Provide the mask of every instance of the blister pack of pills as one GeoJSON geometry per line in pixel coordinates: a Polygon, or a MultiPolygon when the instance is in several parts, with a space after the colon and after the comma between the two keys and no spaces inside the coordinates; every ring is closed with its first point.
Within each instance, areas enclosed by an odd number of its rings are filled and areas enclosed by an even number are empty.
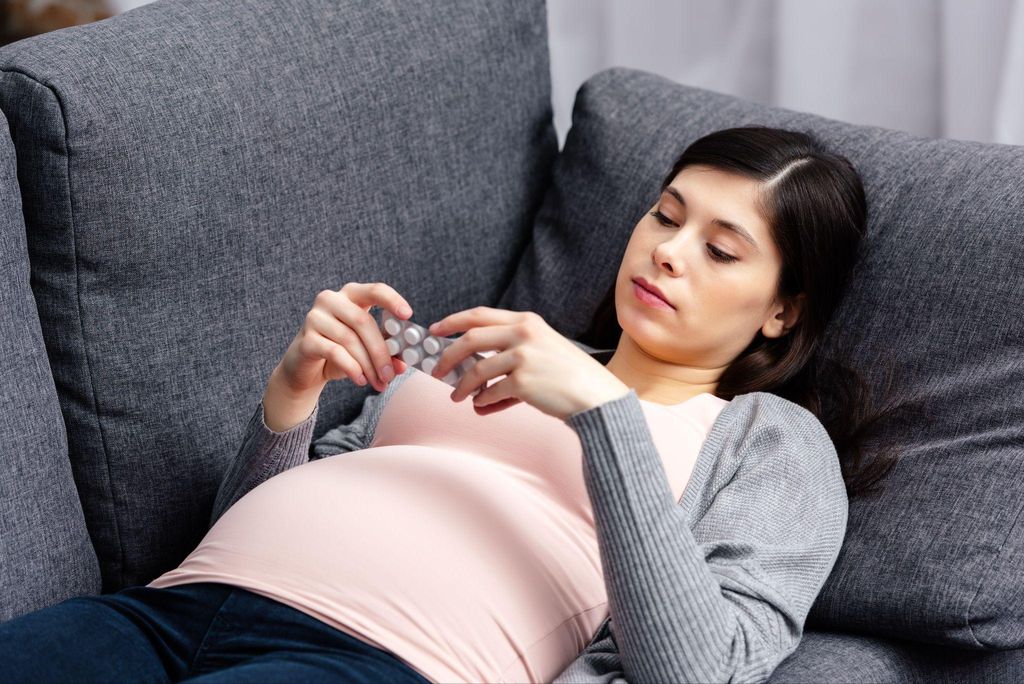
{"type": "MultiPolygon", "coordinates": [[[[434,336],[427,328],[411,321],[398,318],[386,309],[381,309],[380,329],[391,357],[398,356],[408,365],[430,374],[437,364],[444,349],[457,340],[451,338],[434,336]]],[[[441,380],[455,388],[464,374],[476,363],[486,357],[478,353],[473,353],[450,371],[441,380]]],[[[477,396],[485,387],[480,387],[469,396],[477,396]]]]}

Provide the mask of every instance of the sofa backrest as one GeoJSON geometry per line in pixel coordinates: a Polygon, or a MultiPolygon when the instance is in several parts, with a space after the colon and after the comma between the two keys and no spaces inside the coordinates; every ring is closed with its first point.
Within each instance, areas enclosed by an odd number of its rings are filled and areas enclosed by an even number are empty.
{"type": "Polygon", "coordinates": [[[578,91],[570,129],[534,229],[534,239],[499,307],[534,310],[571,338],[582,337],[616,274],[632,229],[658,198],[660,183],[677,156],[694,140],[718,129],[754,124],[810,131],[853,163],[865,181],[870,221],[850,286],[828,328],[821,353],[853,366],[879,395],[890,360],[903,389],[922,398],[878,425],[867,455],[893,446],[901,456],[880,497],[851,499],[846,541],[833,571],[808,616],[807,628],[855,632],[977,648],[1024,648],[1024,600],[1019,573],[1024,555],[1024,400],[1024,275],[1024,150],[1016,146],[926,138],[876,127],[854,125],[683,85],[649,73],[618,67],[593,75],[578,91]]]}
{"type": "MultiPolygon", "coordinates": [[[[38,36],[0,48],[0,108],[10,119],[18,152],[34,290],[88,526],[99,558],[104,592],[144,583],[178,564],[205,534],[216,489],[271,372],[299,328],[317,293],[352,281],[389,283],[412,303],[416,321],[429,321],[458,309],[494,303],[507,284],[525,244],[557,147],[551,112],[545,7],[542,0],[447,4],[335,0],[160,0],[107,20],[38,36]]],[[[330,382],[323,396],[314,437],[353,417],[371,388],[330,382]]]]}
{"type": "Polygon", "coordinates": [[[0,482],[0,623],[76,595],[97,593],[100,588],[99,566],[85,523],[68,456],[66,435],[30,283],[30,270],[17,174],[17,160],[5,117],[0,113],[0,312],[0,391],[0,439],[4,446],[0,482]]]}

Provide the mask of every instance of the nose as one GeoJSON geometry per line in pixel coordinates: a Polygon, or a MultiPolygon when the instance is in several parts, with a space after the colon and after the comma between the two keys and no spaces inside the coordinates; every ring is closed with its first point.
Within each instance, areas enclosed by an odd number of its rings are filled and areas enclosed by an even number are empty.
{"type": "Polygon", "coordinates": [[[659,260],[655,252],[655,256],[652,260],[655,266],[659,268],[664,268],[670,273],[675,273],[676,269],[671,260],[663,259],[659,260]]]}
{"type": "Polygon", "coordinates": [[[705,238],[689,218],[678,229],[667,235],[662,233],[651,254],[652,261],[657,268],[675,276],[679,275],[685,268],[685,260],[690,258],[695,268],[699,268],[703,260],[705,238]],[[690,242],[695,243],[691,247],[690,242]]]}
{"type": "Polygon", "coordinates": [[[677,245],[673,245],[673,240],[669,239],[659,243],[652,252],[652,262],[659,270],[663,269],[672,274],[677,274],[680,269],[681,250],[677,245]]]}

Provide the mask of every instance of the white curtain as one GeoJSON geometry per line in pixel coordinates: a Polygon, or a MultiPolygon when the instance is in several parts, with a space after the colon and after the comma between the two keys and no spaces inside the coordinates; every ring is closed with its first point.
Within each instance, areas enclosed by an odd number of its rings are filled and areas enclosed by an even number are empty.
{"type": "Polygon", "coordinates": [[[142,5],[148,4],[154,0],[109,0],[109,4],[114,11],[118,13],[122,13],[142,5]]]}
{"type": "Polygon", "coordinates": [[[1024,144],[1024,0],[547,0],[554,111],[560,146],[571,123],[571,109],[577,87],[589,76],[609,66],[626,66],[658,73],[677,82],[845,121],[903,130],[930,137],[1024,144]]]}

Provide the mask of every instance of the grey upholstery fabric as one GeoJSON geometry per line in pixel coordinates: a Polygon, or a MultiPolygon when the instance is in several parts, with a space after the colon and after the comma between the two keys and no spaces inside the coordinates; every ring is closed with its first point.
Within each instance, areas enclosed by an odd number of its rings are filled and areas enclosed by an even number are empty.
{"type": "MultiPolygon", "coordinates": [[[[299,329],[318,291],[353,281],[386,281],[413,303],[415,320],[429,320],[471,306],[496,303],[524,247],[558,147],[551,116],[545,8],[542,0],[459,3],[251,0],[177,0],[152,3],[107,20],[18,42],[0,49],[0,108],[9,115],[19,155],[34,291],[68,434],[71,461],[102,571],[104,593],[142,583],[177,565],[204,535],[218,484],[272,370],[299,329]]],[[[368,389],[332,382],[323,395],[316,435],[355,416],[368,389]]]]}
{"type": "Polygon", "coordinates": [[[857,126],[681,85],[646,72],[614,67],[590,78],[577,93],[572,125],[534,229],[534,239],[499,307],[535,310],[567,336],[580,337],[614,277],[635,222],[656,202],[661,179],[688,143],[714,130],[751,123],[808,130],[851,160],[863,175],[869,203],[869,230],[851,286],[827,332],[823,353],[856,367],[874,387],[880,385],[880,364],[891,358],[902,387],[925,398],[915,407],[924,420],[910,422],[905,411],[880,425],[877,444],[897,446],[902,459],[878,499],[853,498],[845,547],[807,621],[808,628],[855,632],[982,649],[1024,647],[1024,586],[1019,578],[1024,559],[1024,479],[1020,475],[1024,454],[1024,375],[1020,352],[1024,343],[1024,237],[1024,155],[1019,147],[923,138],[875,127],[857,126]]]}
{"type": "MultiPolygon", "coordinates": [[[[688,142],[714,129],[747,123],[807,127],[850,157],[866,177],[872,224],[861,267],[825,346],[873,378],[876,362],[893,349],[909,387],[925,394],[934,425],[889,425],[880,437],[905,453],[883,498],[851,502],[847,544],[809,619],[802,644],[776,671],[771,681],[1019,681],[1024,675],[1021,649],[990,653],[978,647],[1021,647],[1021,483],[1022,405],[1020,401],[1022,156],[1016,147],[934,140],[762,106],[622,68],[595,75],[579,93],[573,124],[529,247],[517,270],[557,150],[550,109],[545,13],[541,0],[413,6],[395,1],[161,0],[106,21],[46,34],[0,48],[0,109],[10,118],[27,226],[23,222],[7,132],[0,130],[0,234],[6,302],[2,432],[10,446],[0,477],[0,620],[77,595],[144,583],[183,559],[205,532],[214,494],[262,388],[319,290],[352,280],[389,282],[412,302],[420,323],[478,303],[536,311],[572,338],[585,328],[605,288],[594,285],[602,271],[610,283],[632,226],[656,196],[658,179],[688,142]],[[827,628],[953,644],[961,649],[821,631],[827,628]]],[[[322,397],[315,437],[354,418],[370,390],[335,382],[322,397]]]]}
{"type": "Polygon", "coordinates": [[[819,684],[823,682],[836,682],[948,684],[963,684],[967,682],[983,682],[987,684],[1017,684],[1024,673],[1024,649],[989,651],[954,648],[946,646],[831,632],[812,632],[805,633],[799,647],[776,668],[769,680],[770,684],[819,684]]]}
{"type": "Polygon", "coordinates": [[[0,115],[0,312],[0,388],[0,437],[5,445],[0,480],[0,622],[77,595],[98,593],[100,585],[99,569],[68,460],[67,440],[30,284],[30,271],[18,184],[15,151],[11,141],[6,118],[0,115]]]}

